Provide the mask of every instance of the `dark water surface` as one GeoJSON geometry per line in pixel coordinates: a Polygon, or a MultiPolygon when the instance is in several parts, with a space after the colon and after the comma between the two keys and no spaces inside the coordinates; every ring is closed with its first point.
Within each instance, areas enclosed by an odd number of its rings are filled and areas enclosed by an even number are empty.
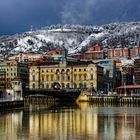
{"type": "Polygon", "coordinates": [[[4,111],[0,113],[0,140],[140,140],[140,107],[123,105],[122,106],[104,105],[99,105],[88,103],[82,103],[80,104],[58,105],[32,105],[23,109],[4,111]]]}

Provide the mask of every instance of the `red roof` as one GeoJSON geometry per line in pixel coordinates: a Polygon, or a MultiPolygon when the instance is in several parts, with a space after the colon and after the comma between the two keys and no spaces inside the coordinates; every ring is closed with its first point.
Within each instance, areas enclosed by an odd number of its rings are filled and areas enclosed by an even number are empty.
{"type": "Polygon", "coordinates": [[[123,86],[117,87],[117,89],[135,89],[140,88],[140,85],[127,85],[123,86]]]}

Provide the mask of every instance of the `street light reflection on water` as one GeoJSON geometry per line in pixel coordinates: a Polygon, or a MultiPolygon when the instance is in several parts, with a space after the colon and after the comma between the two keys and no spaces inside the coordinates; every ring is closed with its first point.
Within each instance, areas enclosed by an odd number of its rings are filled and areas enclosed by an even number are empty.
{"type": "Polygon", "coordinates": [[[85,140],[118,140],[125,139],[125,140],[129,139],[133,140],[140,139],[140,111],[139,107],[133,106],[116,106],[105,104],[101,104],[81,103],[79,104],[70,104],[66,105],[62,104],[54,105],[32,105],[28,108],[10,111],[1,112],[0,117],[0,139],[3,140],[80,140],[78,139],[85,140]]]}

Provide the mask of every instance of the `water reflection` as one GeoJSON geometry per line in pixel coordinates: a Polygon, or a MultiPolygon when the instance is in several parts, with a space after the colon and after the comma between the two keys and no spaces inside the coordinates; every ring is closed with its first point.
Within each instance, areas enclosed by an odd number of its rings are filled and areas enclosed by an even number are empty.
{"type": "Polygon", "coordinates": [[[98,105],[87,103],[80,103],[82,104],[56,105],[45,106],[43,105],[31,105],[30,108],[25,108],[22,110],[12,111],[8,112],[4,112],[0,114],[0,139],[5,140],[46,140],[44,139],[51,140],[75,140],[80,139],[85,140],[118,140],[123,139],[127,140],[128,139],[135,140],[140,138],[140,112],[139,107],[125,106],[98,105]]]}

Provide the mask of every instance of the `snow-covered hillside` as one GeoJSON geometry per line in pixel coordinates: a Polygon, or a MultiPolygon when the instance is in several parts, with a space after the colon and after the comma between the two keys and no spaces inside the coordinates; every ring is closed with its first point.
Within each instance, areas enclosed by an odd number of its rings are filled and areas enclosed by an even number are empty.
{"type": "Polygon", "coordinates": [[[30,31],[22,34],[18,34],[11,36],[1,36],[0,39],[0,54],[4,56],[15,54],[21,51],[25,52],[27,52],[25,51],[32,52],[44,53],[57,47],[64,47],[69,50],[67,51],[70,53],[78,51],[81,51],[81,49],[85,50],[87,46],[96,44],[100,44],[107,48],[118,47],[132,47],[140,44],[140,22],[131,22],[127,23],[114,23],[106,25],[98,26],[91,26],[69,25],[65,25],[63,26],[59,25],[47,27],[45,27],[39,30],[34,31],[30,31]]]}

